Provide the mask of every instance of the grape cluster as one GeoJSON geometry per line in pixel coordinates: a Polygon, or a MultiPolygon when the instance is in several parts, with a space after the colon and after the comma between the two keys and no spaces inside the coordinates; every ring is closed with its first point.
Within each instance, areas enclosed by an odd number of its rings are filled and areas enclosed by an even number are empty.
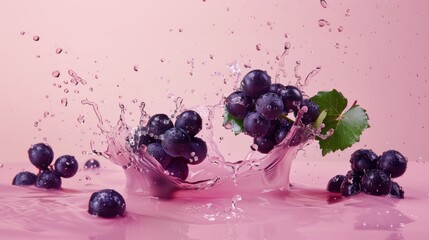
{"type": "Polygon", "coordinates": [[[78,170],[78,163],[75,157],[68,155],[64,155],[56,159],[53,166],[50,166],[54,158],[54,154],[52,149],[50,146],[43,143],[39,143],[31,146],[28,151],[28,155],[31,163],[39,169],[39,173],[37,175],[33,173],[26,171],[21,172],[16,175],[13,180],[11,184],[22,186],[35,185],[40,188],[51,189],[60,189],[62,183],[61,178],[69,178],[75,175],[78,170]]]}
{"type": "Polygon", "coordinates": [[[359,149],[352,154],[350,159],[351,169],[346,175],[338,175],[332,178],[328,183],[327,190],[330,192],[341,193],[342,196],[350,196],[355,195],[362,191],[371,195],[381,196],[390,194],[393,197],[400,198],[404,198],[404,191],[396,182],[392,181],[392,178],[397,178],[405,173],[407,166],[407,159],[399,152],[395,150],[390,150],[385,152],[380,156],[379,156],[369,149],[359,149]]]}
{"type": "Polygon", "coordinates": [[[285,86],[279,83],[271,83],[271,78],[265,71],[259,70],[253,70],[246,74],[241,82],[241,89],[232,93],[226,98],[225,105],[226,111],[235,118],[243,121],[244,132],[248,135],[252,137],[257,150],[262,153],[268,153],[278,144],[284,139],[292,127],[293,121],[286,116],[292,112],[296,115],[300,107],[307,106],[307,111],[302,118],[302,123],[306,125],[313,123],[319,115],[320,111],[319,106],[315,103],[308,99],[304,99],[302,93],[297,87],[290,85],[285,86]]]}
{"type": "Polygon", "coordinates": [[[141,126],[133,135],[128,137],[127,140],[131,148],[136,152],[141,151],[145,151],[158,161],[161,166],[172,176],[184,180],[188,177],[189,171],[188,164],[193,165],[201,163],[207,157],[207,145],[205,141],[196,136],[202,128],[202,118],[198,113],[192,110],[187,110],[178,115],[174,124],[166,114],[157,114],[152,116],[148,121],[147,126],[141,126]]]}

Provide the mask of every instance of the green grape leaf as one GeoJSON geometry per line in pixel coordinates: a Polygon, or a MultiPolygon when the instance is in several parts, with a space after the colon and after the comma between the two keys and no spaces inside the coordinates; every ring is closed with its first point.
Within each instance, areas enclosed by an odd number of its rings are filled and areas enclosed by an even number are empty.
{"type": "Polygon", "coordinates": [[[311,100],[319,105],[322,112],[326,111],[326,116],[323,120],[325,127],[321,130],[324,135],[329,129],[333,129],[334,131],[333,135],[325,139],[317,138],[320,147],[322,151],[322,155],[324,156],[330,152],[334,152],[338,150],[344,150],[360,140],[360,137],[364,129],[371,127],[368,122],[369,118],[365,110],[355,103],[353,104],[351,108],[345,111],[348,101],[343,95],[335,89],[331,91],[323,91],[312,97],[311,100]]]}
{"type": "Polygon", "coordinates": [[[223,117],[224,120],[223,125],[226,128],[230,129],[235,133],[233,134],[237,135],[241,133],[245,131],[244,130],[243,119],[239,119],[233,116],[225,109],[225,111],[223,117]]]}

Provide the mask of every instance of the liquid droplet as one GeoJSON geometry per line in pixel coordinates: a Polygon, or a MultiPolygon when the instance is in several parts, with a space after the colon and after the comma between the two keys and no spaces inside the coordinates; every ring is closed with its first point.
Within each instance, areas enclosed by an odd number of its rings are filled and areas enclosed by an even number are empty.
{"type": "Polygon", "coordinates": [[[133,69],[135,72],[139,71],[139,65],[135,65],[134,64],[133,69]]]}
{"type": "Polygon", "coordinates": [[[59,54],[63,51],[62,48],[58,47],[56,50],[56,53],[59,54]]]}
{"type": "Polygon", "coordinates": [[[339,26],[338,28],[338,32],[342,32],[343,30],[343,26],[339,26]]]}
{"type": "Polygon", "coordinates": [[[347,17],[351,16],[350,15],[350,9],[347,9],[345,15],[347,17]]]}
{"type": "Polygon", "coordinates": [[[36,35],[34,36],[33,37],[34,42],[35,41],[39,41],[40,39],[40,37],[36,35]]]}
{"type": "Polygon", "coordinates": [[[56,70],[57,71],[53,71],[52,74],[53,77],[58,78],[60,76],[60,72],[56,70]]]}
{"type": "Polygon", "coordinates": [[[24,36],[22,35],[25,35],[25,31],[21,31],[20,34],[20,35],[24,36]]]}
{"type": "Polygon", "coordinates": [[[259,42],[256,46],[256,50],[259,51],[262,49],[262,46],[259,42]]]}
{"type": "Polygon", "coordinates": [[[65,108],[68,104],[68,99],[66,98],[62,98],[61,101],[61,103],[65,108]]]}
{"type": "Polygon", "coordinates": [[[81,124],[85,123],[84,115],[79,115],[77,119],[77,121],[81,124]]]}
{"type": "Polygon", "coordinates": [[[323,27],[328,26],[331,24],[329,22],[323,19],[320,19],[318,22],[319,27],[323,27]]]}
{"type": "Polygon", "coordinates": [[[323,8],[327,8],[327,6],[328,6],[326,1],[324,0],[320,0],[320,3],[323,8]]]}

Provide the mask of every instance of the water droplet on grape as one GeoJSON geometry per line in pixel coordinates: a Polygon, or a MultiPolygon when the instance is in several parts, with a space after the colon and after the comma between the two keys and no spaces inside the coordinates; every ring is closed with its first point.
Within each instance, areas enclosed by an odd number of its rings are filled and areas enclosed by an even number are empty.
{"type": "Polygon", "coordinates": [[[53,71],[52,74],[53,77],[58,78],[60,76],[60,72],[56,70],[57,71],[53,71]]]}

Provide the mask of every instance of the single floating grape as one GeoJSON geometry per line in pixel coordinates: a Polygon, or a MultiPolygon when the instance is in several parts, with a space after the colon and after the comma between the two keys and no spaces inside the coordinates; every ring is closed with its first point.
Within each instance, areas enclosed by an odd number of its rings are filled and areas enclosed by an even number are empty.
{"type": "Polygon", "coordinates": [[[25,171],[18,173],[14,178],[11,185],[22,186],[34,185],[36,181],[36,177],[37,178],[35,174],[27,171],[25,171]]]}
{"type": "Polygon", "coordinates": [[[385,152],[384,152],[380,158],[378,167],[392,178],[395,178],[400,176],[404,174],[406,170],[407,166],[407,159],[399,152],[395,150],[390,150],[385,152]]]}
{"type": "Polygon", "coordinates": [[[126,204],[124,199],[121,194],[114,190],[110,189],[106,189],[98,191],[92,194],[89,201],[88,209],[88,213],[99,217],[108,218],[112,218],[120,216],[124,216],[126,208],[126,204]]]}
{"type": "Polygon", "coordinates": [[[95,159],[90,159],[86,161],[84,167],[84,169],[96,169],[100,168],[100,163],[95,159]]]}
{"type": "Polygon", "coordinates": [[[60,177],[67,178],[73,177],[77,172],[79,167],[78,168],[78,163],[74,156],[66,155],[60,157],[55,161],[54,168],[57,173],[60,177]]]}
{"type": "Polygon", "coordinates": [[[28,151],[28,155],[30,160],[32,164],[38,168],[38,169],[43,170],[47,169],[50,164],[52,163],[54,155],[53,151],[51,147],[43,143],[40,143],[32,145],[28,151]]]}

